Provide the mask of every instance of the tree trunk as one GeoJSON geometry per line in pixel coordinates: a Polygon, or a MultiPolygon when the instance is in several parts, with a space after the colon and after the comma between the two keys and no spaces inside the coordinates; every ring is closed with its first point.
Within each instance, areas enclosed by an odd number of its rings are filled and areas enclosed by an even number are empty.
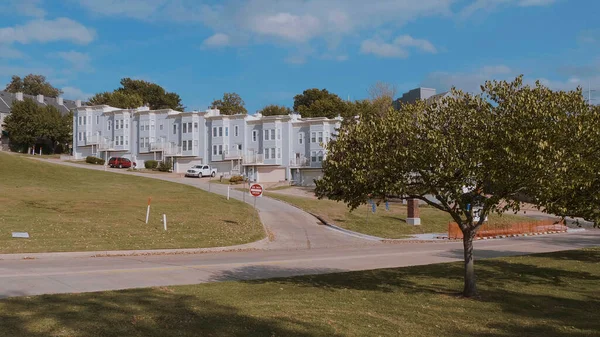
{"type": "Polygon", "coordinates": [[[463,232],[464,259],[465,272],[464,279],[464,284],[463,297],[472,297],[477,295],[476,280],[475,272],[474,268],[473,247],[473,242],[476,232],[475,230],[471,230],[463,232]]]}

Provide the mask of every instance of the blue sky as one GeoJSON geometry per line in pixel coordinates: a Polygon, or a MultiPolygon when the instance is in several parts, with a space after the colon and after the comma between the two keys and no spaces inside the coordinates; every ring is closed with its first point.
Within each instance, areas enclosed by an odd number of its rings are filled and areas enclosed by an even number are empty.
{"type": "Polygon", "coordinates": [[[238,92],[251,113],[268,104],[292,105],[294,95],[312,87],[325,88],[345,98],[358,99],[367,97],[367,89],[377,81],[389,82],[397,87],[399,94],[414,87],[423,86],[446,90],[453,85],[474,92],[485,79],[509,79],[523,73],[527,81],[540,80],[554,89],[572,89],[579,85],[587,90],[589,82],[600,100],[600,1],[536,0],[282,0],[212,1],[190,0],[3,0],[0,4],[0,85],[4,86],[13,74],[42,73],[56,86],[64,90],[66,98],[85,98],[97,92],[115,89],[123,76],[151,81],[179,94],[188,109],[204,109],[224,92],[238,92]]]}

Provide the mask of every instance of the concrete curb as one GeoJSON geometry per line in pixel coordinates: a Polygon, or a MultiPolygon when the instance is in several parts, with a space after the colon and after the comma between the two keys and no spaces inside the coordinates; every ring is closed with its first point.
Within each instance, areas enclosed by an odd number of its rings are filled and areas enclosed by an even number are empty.
{"type": "MultiPolygon", "coordinates": [[[[553,234],[563,234],[571,232],[578,232],[585,231],[585,229],[583,230],[579,230],[573,231],[569,230],[559,231],[551,231],[536,233],[513,234],[507,235],[486,236],[484,237],[476,237],[475,240],[486,240],[501,239],[518,237],[541,236],[553,234]]],[[[449,238],[446,240],[451,241],[462,241],[462,239],[451,239],[449,238]]]]}
{"type": "Polygon", "coordinates": [[[251,251],[262,250],[256,246],[261,244],[265,244],[269,242],[268,237],[261,239],[261,240],[246,244],[231,246],[203,248],[171,249],[141,250],[126,250],[104,251],[72,252],[27,253],[5,254],[0,254],[0,260],[26,260],[49,259],[72,258],[110,257],[126,257],[141,256],[164,255],[174,255],[197,254],[224,252],[251,251]]]}

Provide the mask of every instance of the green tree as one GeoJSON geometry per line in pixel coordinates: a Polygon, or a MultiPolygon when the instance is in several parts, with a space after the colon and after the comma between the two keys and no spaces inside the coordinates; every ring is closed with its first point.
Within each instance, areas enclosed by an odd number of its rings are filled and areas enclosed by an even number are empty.
{"type": "Polygon", "coordinates": [[[295,96],[294,101],[293,109],[302,115],[302,117],[324,117],[333,118],[339,115],[343,116],[346,115],[346,104],[338,95],[331,93],[325,89],[312,88],[303,91],[303,93],[295,96]]]}
{"type": "Polygon", "coordinates": [[[90,100],[90,104],[105,104],[121,108],[127,108],[138,107],[148,103],[150,108],[154,110],[161,109],[170,109],[183,111],[184,107],[181,103],[181,99],[179,95],[175,93],[164,91],[166,90],[157,84],[141,80],[137,80],[129,78],[124,78],[120,81],[121,87],[111,92],[104,92],[94,95],[90,100]]]}
{"type": "Polygon", "coordinates": [[[292,111],[290,108],[283,106],[275,105],[271,104],[266,106],[261,110],[258,112],[265,116],[284,115],[288,115],[292,113],[292,111]]]}
{"type": "Polygon", "coordinates": [[[393,196],[418,199],[450,215],[463,232],[464,261],[465,270],[463,296],[470,297],[477,293],[473,254],[473,240],[489,212],[518,211],[520,206],[520,195],[524,194],[533,198],[539,207],[549,209],[551,199],[572,185],[567,179],[576,175],[567,169],[576,162],[576,167],[585,166],[575,142],[585,138],[583,124],[590,113],[580,91],[567,92],[553,91],[537,83],[534,87],[524,86],[520,77],[512,82],[487,82],[479,95],[472,95],[453,89],[451,95],[438,104],[427,105],[423,102],[403,105],[400,111],[379,115],[374,104],[365,105],[360,114],[360,122],[344,124],[337,139],[328,144],[323,179],[317,181],[316,193],[318,197],[344,201],[352,210],[372,198],[381,201],[393,196]],[[480,210],[479,221],[474,221],[474,206],[480,210]]]}
{"type": "Polygon", "coordinates": [[[212,102],[212,107],[219,109],[221,114],[225,115],[246,114],[248,113],[245,107],[245,103],[241,97],[236,93],[224,93],[223,98],[212,102]]]}
{"type": "Polygon", "coordinates": [[[89,100],[89,104],[94,105],[107,105],[119,108],[126,109],[136,108],[143,105],[143,99],[137,94],[133,93],[129,94],[124,92],[118,91],[112,92],[105,92],[99,93],[95,95],[89,100]]]}
{"type": "Polygon", "coordinates": [[[34,146],[39,137],[41,136],[43,127],[42,126],[43,122],[42,115],[40,112],[41,109],[36,102],[28,98],[27,98],[22,101],[15,101],[12,106],[11,113],[5,118],[3,127],[9,134],[12,147],[29,147],[34,146]]]}
{"type": "Polygon", "coordinates": [[[43,75],[39,75],[29,74],[22,79],[18,76],[12,76],[11,82],[6,85],[5,91],[13,93],[20,92],[29,95],[38,95],[40,94],[49,97],[58,97],[62,92],[60,89],[56,88],[49,83],[43,75]]]}
{"type": "Polygon", "coordinates": [[[73,116],[72,112],[62,115],[58,109],[53,106],[46,106],[38,108],[38,113],[40,116],[40,128],[38,138],[41,138],[45,140],[50,144],[52,152],[56,154],[58,146],[69,144],[72,140],[72,126],[73,116]]]}

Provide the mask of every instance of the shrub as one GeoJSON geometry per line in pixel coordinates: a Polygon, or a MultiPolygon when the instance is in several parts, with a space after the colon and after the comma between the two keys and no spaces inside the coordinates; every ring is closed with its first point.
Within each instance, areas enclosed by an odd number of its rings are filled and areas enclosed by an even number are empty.
{"type": "Polygon", "coordinates": [[[172,167],[172,161],[171,159],[167,159],[163,162],[160,162],[159,166],[158,164],[158,170],[162,172],[170,172],[170,171],[172,167]]]}
{"type": "Polygon", "coordinates": [[[85,160],[87,163],[99,165],[104,165],[105,161],[104,159],[99,158],[92,156],[87,156],[85,160]]]}
{"type": "Polygon", "coordinates": [[[242,182],[244,181],[244,177],[240,175],[233,175],[235,176],[231,176],[229,180],[230,183],[237,183],[242,182]]]}
{"type": "Polygon", "coordinates": [[[144,162],[144,164],[146,169],[153,169],[153,170],[158,168],[159,162],[155,160],[148,160],[144,162]]]}

